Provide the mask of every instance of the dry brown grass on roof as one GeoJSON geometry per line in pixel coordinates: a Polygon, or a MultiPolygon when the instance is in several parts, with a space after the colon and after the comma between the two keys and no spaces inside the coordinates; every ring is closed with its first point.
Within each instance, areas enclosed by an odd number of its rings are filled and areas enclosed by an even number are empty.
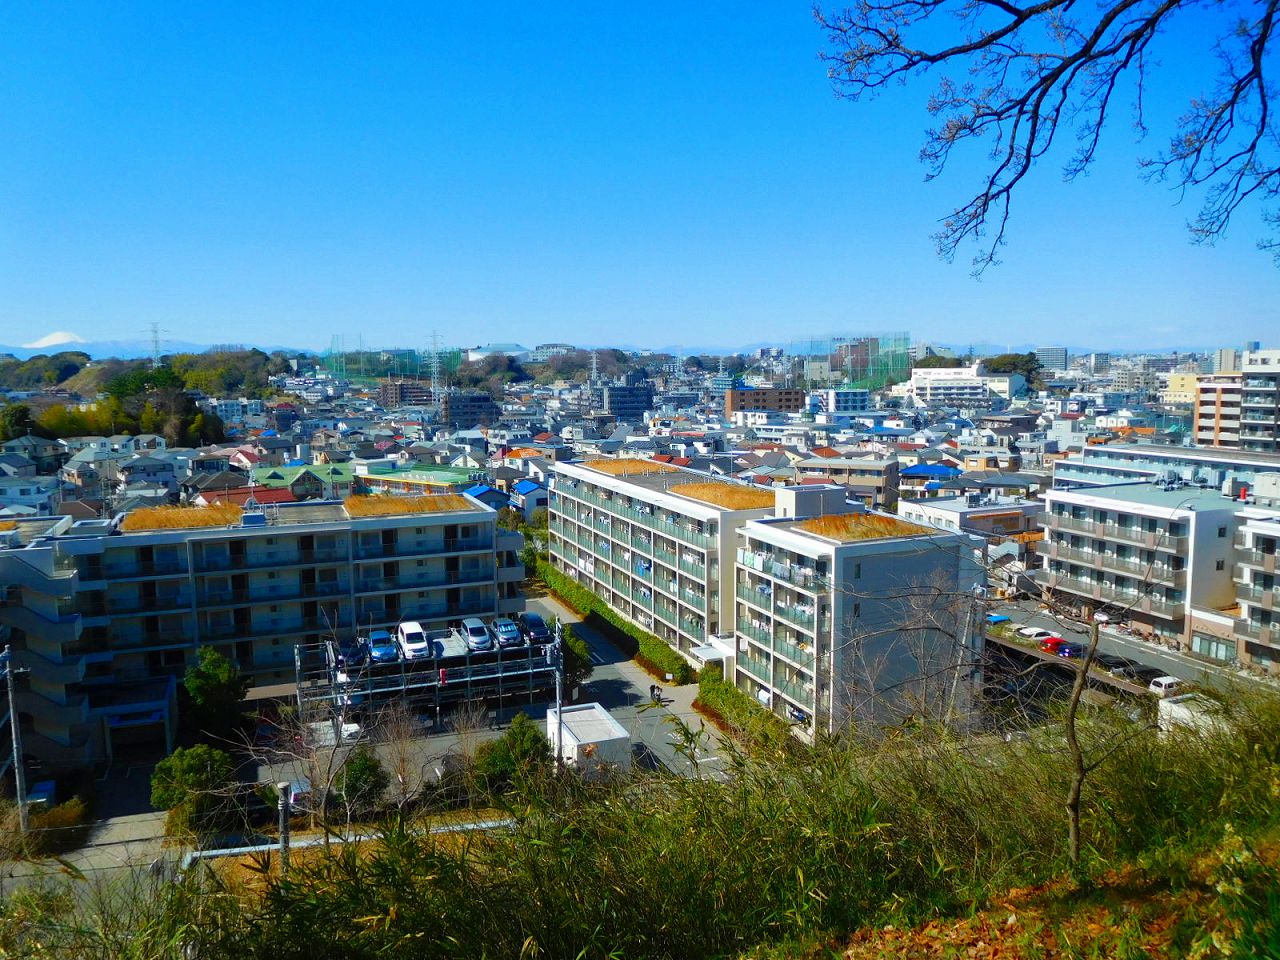
{"type": "Polygon", "coordinates": [[[186,529],[221,526],[232,526],[240,523],[243,513],[242,507],[234,503],[218,502],[207,506],[159,506],[136,509],[127,513],[121,525],[121,530],[128,532],[173,529],[186,529]]]}
{"type": "Polygon", "coordinates": [[[775,506],[775,495],[771,490],[755,488],[726,483],[710,482],[694,482],[674,485],[668,489],[670,493],[734,510],[742,510],[767,508],[775,506]]]}
{"type": "Polygon", "coordinates": [[[860,540],[929,535],[936,531],[892,517],[855,513],[822,516],[802,521],[797,524],[797,528],[825,537],[844,542],[860,540]]]}
{"type": "Polygon", "coordinates": [[[453,512],[475,509],[470,501],[460,494],[437,494],[422,496],[371,495],[352,495],[343,500],[348,515],[353,518],[388,516],[409,514],[453,512]]]}
{"type": "Polygon", "coordinates": [[[0,521],[0,532],[16,530],[17,524],[15,520],[6,520],[4,521],[0,521]]]}
{"type": "Polygon", "coordinates": [[[598,459],[585,462],[581,465],[599,472],[614,476],[630,476],[671,473],[678,473],[679,469],[663,463],[650,460],[633,458],[621,458],[619,459],[598,459]]]}

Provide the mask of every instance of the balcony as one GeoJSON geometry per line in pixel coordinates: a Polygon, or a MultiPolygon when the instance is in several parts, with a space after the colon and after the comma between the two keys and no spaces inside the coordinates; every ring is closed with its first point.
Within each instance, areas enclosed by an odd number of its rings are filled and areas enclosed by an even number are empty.
{"type": "Polygon", "coordinates": [[[1235,630],[1236,634],[1253,640],[1259,643],[1272,646],[1280,646],[1280,624],[1274,623],[1264,624],[1242,620],[1237,620],[1235,630]]]}
{"type": "Polygon", "coordinates": [[[772,685],[770,665],[765,661],[740,652],[736,658],[736,665],[763,683],[772,685]]]}
{"type": "Polygon", "coordinates": [[[775,605],[774,613],[776,617],[808,633],[814,633],[817,621],[815,608],[796,605],[786,605],[779,602],[775,605]]]}
{"type": "Polygon", "coordinates": [[[1237,558],[1240,564],[1260,570],[1266,573],[1277,573],[1277,553],[1265,553],[1260,550],[1252,550],[1244,549],[1237,552],[1237,558]]]}
{"type": "Polygon", "coordinates": [[[1264,610],[1271,610],[1280,609],[1280,585],[1273,587],[1255,586],[1243,586],[1238,590],[1237,597],[1243,601],[1247,601],[1258,606],[1264,610]]]}
{"type": "Polygon", "coordinates": [[[775,689],[797,704],[812,711],[812,707],[815,695],[811,684],[807,682],[794,682],[783,680],[776,680],[773,685],[775,689]]]}
{"type": "Polygon", "coordinates": [[[1168,583],[1180,588],[1185,586],[1186,576],[1185,569],[1173,569],[1162,563],[1146,560],[1115,557],[1115,553],[1105,552],[1089,551],[1068,547],[1059,542],[1051,542],[1048,547],[1047,555],[1054,559],[1078,562],[1094,569],[1103,569],[1135,574],[1145,579],[1168,583]]]}
{"type": "Polygon", "coordinates": [[[156,615],[174,612],[188,612],[191,606],[191,597],[185,592],[151,596],[136,596],[108,597],[107,609],[109,615],[156,615]]]}
{"type": "Polygon", "coordinates": [[[1188,537],[1171,535],[1165,530],[1147,531],[1134,526],[1122,526],[1114,523],[1080,519],[1049,513],[1046,517],[1046,529],[1082,532],[1096,538],[1129,543],[1148,548],[1170,550],[1181,553],[1186,552],[1188,537]]]}

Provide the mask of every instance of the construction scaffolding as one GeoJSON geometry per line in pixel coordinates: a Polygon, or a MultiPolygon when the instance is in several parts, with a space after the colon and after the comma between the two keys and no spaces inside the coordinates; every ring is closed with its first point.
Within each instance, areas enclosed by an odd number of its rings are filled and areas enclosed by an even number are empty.
{"type": "Polygon", "coordinates": [[[786,352],[793,362],[793,374],[813,386],[843,386],[856,389],[877,390],[908,379],[911,375],[910,336],[906,331],[872,335],[840,335],[793,341],[786,352]]]}

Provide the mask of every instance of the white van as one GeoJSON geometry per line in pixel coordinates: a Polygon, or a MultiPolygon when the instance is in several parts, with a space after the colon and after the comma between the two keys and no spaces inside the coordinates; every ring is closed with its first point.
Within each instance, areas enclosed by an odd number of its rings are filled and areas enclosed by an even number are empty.
{"type": "Polygon", "coordinates": [[[1148,687],[1148,692],[1162,699],[1168,697],[1174,696],[1180,693],[1184,685],[1181,679],[1171,676],[1161,676],[1152,680],[1148,687]]]}
{"type": "Polygon", "coordinates": [[[411,660],[425,658],[431,656],[433,645],[420,623],[416,621],[407,621],[399,624],[397,628],[397,642],[405,660],[411,660]]]}

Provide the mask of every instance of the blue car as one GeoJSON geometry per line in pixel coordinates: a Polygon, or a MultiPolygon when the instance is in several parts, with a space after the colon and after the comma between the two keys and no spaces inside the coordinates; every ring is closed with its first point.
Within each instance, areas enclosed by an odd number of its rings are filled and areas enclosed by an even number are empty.
{"type": "Polygon", "coordinates": [[[364,638],[355,637],[342,640],[339,646],[339,656],[343,664],[348,668],[357,668],[364,665],[368,658],[369,654],[367,642],[364,638]]]}
{"type": "Polygon", "coordinates": [[[369,640],[370,659],[375,663],[397,662],[400,658],[400,650],[397,644],[389,632],[385,630],[375,630],[370,633],[369,640]]]}

